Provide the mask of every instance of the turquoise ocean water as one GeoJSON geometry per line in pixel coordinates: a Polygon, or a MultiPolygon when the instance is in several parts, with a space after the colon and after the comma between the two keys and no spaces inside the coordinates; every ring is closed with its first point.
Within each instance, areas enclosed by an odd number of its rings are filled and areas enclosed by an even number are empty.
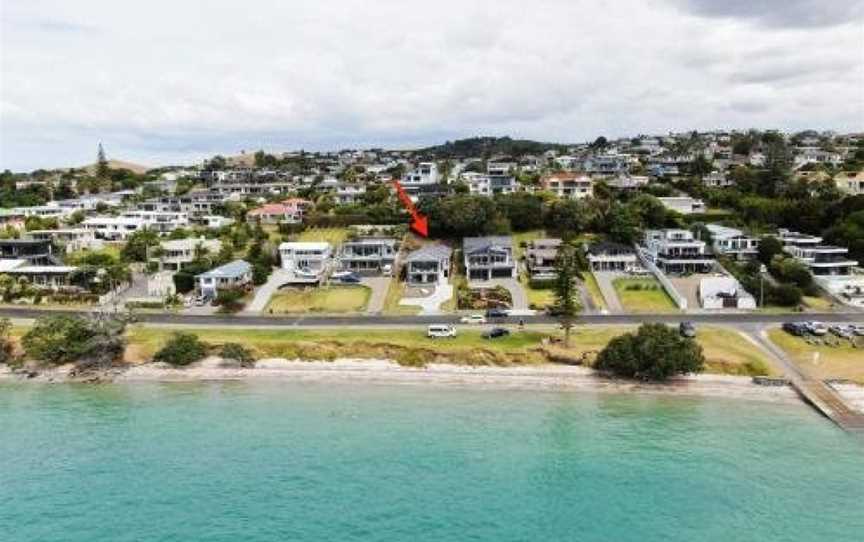
{"type": "Polygon", "coordinates": [[[619,541],[864,541],[864,441],[843,433],[805,407],[691,398],[320,384],[256,383],[135,384],[125,385],[0,385],[0,539],[4,541],[272,541],[291,540],[354,541],[521,541],[540,540],[619,541]]]}

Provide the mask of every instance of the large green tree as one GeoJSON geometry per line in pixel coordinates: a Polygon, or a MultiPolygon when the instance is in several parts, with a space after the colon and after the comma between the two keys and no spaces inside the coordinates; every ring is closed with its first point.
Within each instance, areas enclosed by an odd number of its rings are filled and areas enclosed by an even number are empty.
{"type": "Polygon", "coordinates": [[[662,324],[643,324],[636,333],[627,333],[613,339],[599,354],[595,366],[598,370],[610,372],[618,376],[649,381],[661,381],[678,374],[698,373],[704,369],[705,360],[701,346],[692,339],[684,338],[674,329],[662,324]]]}
{"type": "Polygon", "coordinates": [[[555,265],[556,277],[554,284],[555,303],[554,308],[555,313],[559,319],[564,330],[564,346],[569,348],[571,332],[579,313],[581,303],[577,300],[578,290],[576,282],[579,272],[579,264],[575,248],[570,245],[562,245],[558,252],[555,265]]]}

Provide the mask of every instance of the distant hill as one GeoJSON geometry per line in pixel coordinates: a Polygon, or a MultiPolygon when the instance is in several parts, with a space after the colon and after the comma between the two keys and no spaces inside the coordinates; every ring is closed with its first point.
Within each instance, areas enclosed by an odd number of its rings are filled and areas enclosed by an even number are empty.
{"type": "Polygon", "coordinates": [[[483,157],[487,158],[497,155],[504,155],[518,157],[526,155],[539,154],[551,149],[562,150],[568,146],[562,144],[541,142],[530,140],[515,140],[509,137],[474,137],[453,141],[449,141],[443,144],[422,149],[418,152],[434,155],[437,159],[455,158],[483,157]]]}
{"type": "MultiPolygon", "coordinates": [[[[108,160],[109,169],[126,169],[138,174],[143,174],[152,169],[151,167],[119,160],[108,160]]],[[[85,169],[89,174],[94,174],[96,170],[96,164],[94,163],[77,169],[85,169]]]]}

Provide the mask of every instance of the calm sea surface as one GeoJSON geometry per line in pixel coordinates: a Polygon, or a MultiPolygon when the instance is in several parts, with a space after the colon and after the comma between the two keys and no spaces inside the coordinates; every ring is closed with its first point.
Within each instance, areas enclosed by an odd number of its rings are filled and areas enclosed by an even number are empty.
{"type": "Polygon", "coordinates": [[[125,385],[0,385],[0,541],[347,541],[530,541],[535,540],[632,541],[864,541],[864,440],[846,435],[805,407],[689,398],[283,383],[135,384],[125,385]]]}

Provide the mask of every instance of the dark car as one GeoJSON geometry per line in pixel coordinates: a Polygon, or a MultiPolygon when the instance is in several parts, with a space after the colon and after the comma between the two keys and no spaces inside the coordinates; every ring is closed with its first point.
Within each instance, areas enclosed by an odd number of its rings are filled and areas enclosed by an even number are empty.
{"type": "Polygon", "coordinates": [[[354,284],[359,283],[361,282],[361,278],[359,276],[355,275],[347,275],[340,278],[340,282],[345,283],[349,283],[354,284]]]}
{"type": "Polygon", "coordinates": [[[787,322],[782,325],[782,329],[786,332],[792,335],[797,336],[803,336],[807,334],[807,329],[805,324],[792,322],[787,322]]]}
{"type": "Polygon", "coordinates": [[[505,318],[509,316],[508,312],[506,310],[499,308],[491,308],[486,311],[486,318],[505,318]]]}
{"type": "Polygon", "coordinates": [[[499,327],[495,327],[486,331],[481,334],[484,339],[493,339],[507,336],[511,333],[508,329],[499,327]]]}
{"type": "Polygon", "coordinates": [[[692,338],[696,337],[696,329],[693,323],[688,321],[680,322],[679,328],[679,332],[681,336],[688,338],[692,338]]]}

